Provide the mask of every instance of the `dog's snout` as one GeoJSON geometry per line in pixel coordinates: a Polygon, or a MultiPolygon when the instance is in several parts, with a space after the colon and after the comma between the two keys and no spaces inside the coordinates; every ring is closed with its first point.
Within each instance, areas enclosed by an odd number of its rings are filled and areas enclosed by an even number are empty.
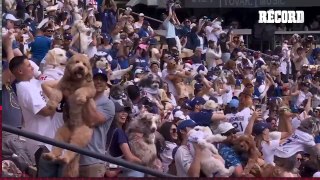
{"type": "Polygon", "coordinates": [[[153,127],[152,129],[151,127],[151,131],[153,134],[156,130],[157,129],[153,127]]]}
{"type": "Polygon", "coordinates": [[[78,70],[80,71],[84,71],[84,68],[83,67],[79,67],[78,70]]]}

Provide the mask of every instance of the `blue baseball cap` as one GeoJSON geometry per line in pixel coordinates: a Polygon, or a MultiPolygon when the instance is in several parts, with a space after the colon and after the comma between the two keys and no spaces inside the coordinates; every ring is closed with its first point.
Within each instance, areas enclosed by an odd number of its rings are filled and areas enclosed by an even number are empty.
{"type": "Polygon", "coordinates": [[[238,108],[239,106],[239,100],[237,99],[232,99],[229,103],[229,107],[234,108],[238,108]]]}
{"type": "Polygon", "coordinates": [[[258,135],[262,134],[265,129],[270,128],[270,127],[267,123],[261,122],[257,122],[259,123],[254,124],[252,132],[253,132],[253,135],[258,135]]]}
{"type": "Polygon", "coordinates": [[[193,127],[197,126],[196,122],[190,119],[186,120],[184,120],[179,123],[177,127],[178,132],[180,130],[186,129],[187,127],[191,128],[195,128],[193,127]]]}
{"type": "Polygon", "coordinates": [[[108,81],[108,79],[107,72],[103,69],[98,68],[94,68],[92,71],[93,73],[93,77],[101,76],[101,77],[105,78],[106,81],[108,81]]]}
{"type": "Polygon", "coordinates": [[[190,106],[193,108],[197,105],[204,105],[206,102],[204,98],[200,97],[196,97],[190,102],[190,106]]]}
{"type": "Polygon", "coordinates": [[[196,83],[194,86],[195,91],[196,90],[200,90],[204,85],[201,83],[196,83]]]}

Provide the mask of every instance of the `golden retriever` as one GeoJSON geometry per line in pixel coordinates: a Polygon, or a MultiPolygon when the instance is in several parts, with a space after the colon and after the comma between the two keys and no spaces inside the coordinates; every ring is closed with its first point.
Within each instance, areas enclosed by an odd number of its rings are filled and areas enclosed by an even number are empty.
{"type": "Polygon", "coordinates": [[[255,176],[256,175],[261,173],[261,169],[260,167],[264,165],[263,159],[262,161],[261,159],[262,155],[256,146],[256,144],[253,137],[249,135],[241,135],[235,142],[234,147],[236,150],[237,151],[242,153],[243,154],[247,155],[248,159],[248,161],[246,166],[244,169],[244,173],[245,175],[249,175],[250,174],[255,176]]]}
{"type": "MultiPolygon", "coordinates": [[[[88,57],[82,54],[76,54],[68,60],[65,70],[64,75],[59,82],[54,82],[50,81],[42,84],[43,90],[48,97],[50,103],[54,106],[61,101],[62,97],[67,98],[67,113],[64,112],[64,119],[65,123],[62,127],[58,129],[55,136],[55,140],[65,142],[82,148],[88,144],[91,139],[93,131],[88,120],[82,118],[82,110],[83,104],[87,102],[89,98],[93,98],[96,92],[93,81],[91,66],[88,57]]],[[[62,154],[63,149],[57,147],[53,147],[52,152],[44,154],[44,158],[51,160],[57,160],[65,164],[68,164],[73,161],[77,154],[74,152],[67,150],[62,154]]],[[[68,175],[73,177],[78,175],[76,170],[76,174],[68,175]]],[[[78,160],[75,164],[77,164],[74,168],[78,168],[78,160]]]]}

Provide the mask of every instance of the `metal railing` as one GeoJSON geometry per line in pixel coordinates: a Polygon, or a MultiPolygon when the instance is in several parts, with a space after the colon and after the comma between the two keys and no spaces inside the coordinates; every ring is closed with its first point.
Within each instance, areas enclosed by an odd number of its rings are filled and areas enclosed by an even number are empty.
{"type": "Polygon", "coordinates": [[[61,142],[56,141],[50,138],[33,133],[10,126],[3,124],[2,127],[2,131],[4,131],[21,136],[38,141],[58,147],[72,151],[80,154],[98,159],[121,166],[147,174],[158,177],[176,177],[176,176],[164,173],[151,169],[147,167],[131,163],[127,161],[98,153],[82,149],[76,146],[61,142]]]}

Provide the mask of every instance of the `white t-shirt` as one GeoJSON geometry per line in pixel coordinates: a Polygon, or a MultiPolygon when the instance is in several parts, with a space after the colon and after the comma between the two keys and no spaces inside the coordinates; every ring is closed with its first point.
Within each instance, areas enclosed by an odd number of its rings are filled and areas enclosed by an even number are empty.
{"type": "MultiPolygon", "coordinates": [[[[63,117],[63,111],[61,105],[61,103],[59,103],[57,110],[56,108],[56,112],[53,116],[51,122],[52,131],[48,132],[47,136],[54,139],[56,131],[64,124],[63,117]]],[[[45,70],[43,75],[39,77],[42,83],[46,81],[55,80],[60,80],[63,76],[64,72],[63,68],[58,67],[58,68],[53,69],[49,69],[45,70]]],[[[47,146],[50,151],[52,147],[53,146],[48,144],[47,146]]]]}
{"type": "Polygon", "coordinates": [[[173,155],[172,157],[173,150],[177,145],[177,144],[172,142],[166,141],[165,142],[165,148],[160,154],[161,160],[162,158],[162,163],[164,170],[165,173],[168,172],[169,168],[169,166],[172,162],[173,160],[173,155]]]}
{"type": "Polygon", "coordinates": [[[296,153],[301,151],[305,151],[305,149],[307,146],[311,146],[311,147],[315,146],[314,136],[313,138],[313,136],[309,134],[304,132],[297,129],[291,137],[290,137],[282,144],[277,148],[276,147],[275,155],[282,158],[287,158],[292,156],[296,153]]]}
{"type": "Polygon", "coordinates": [[[276,148],[278,148],[280,145],[280,140],[271,140],[269,144],[264,141],[261,142],[261,143],[263,158],[266,164],[274,164],[274,155],[276,148]]]}
{"type": "Polygon", "coordinates": [[[297,99],[296,106],[298,106],[299,107],[305,99],[309,99],[307,98],[312,96],[312,95],[309,91],[306,95],[303,91],[300,91],[297,99]]]}
{"type": "Polygon", "coordinates": [[[251,116],[251,111],[249,107],[245,108],[241,111],[235,114],[228,114],[226,115],[227,121],[231,123],[238,131],[238,133],[236,133],[240,135],[243,134],[248,124],[249,120],[249,119],[251,116]]]}
{"type": "Polygon", "coordinates": [[[208,42],[210,40],[211,40],[215,42],[219,41],[218,40],[218,38],[213,32],[212,34],[213,27],[211,26],[206,26],[205,30],[207,37],[208,42]]]}
{"type": "MultiPolygon", "coordinates": [[[[36,114],[46,106],[46,98],[42,90],[41,85],[41,81],[34,79],[32,79],[29,81],[18,82],[16,86],[17,88],[17,96],[19,104],[21,108],[24,121],[24,125],[23,129],[27,131],[35,133],[43,136],[47,136],[53,133],[53,129],[51,126],[51,117],[46,117],[36,114]]],[[[29,145],[33,144],[34,145],[43,145],[43,143],[29,139],[27,139],[27,144],[29,145]]]]}
{"type": "Polygon", "coordinates": [[[227,85],[227,90],[228,88],[229,92],[223,94],[222,96],[223,104],[226,105],[232,100],[233,94],[233,90],[231,86],[229,85],[227,85]]]}
{"type": "Polygon", "coordinates": [[[178,178],[179,177],[188,177],[188,175],[187,173],[190,167],[193,160],[193,157],[191,153],[186,145],[181,145],[177,150],[177,151],[174,158],[175,158],[175,164],[178,178]]]}

